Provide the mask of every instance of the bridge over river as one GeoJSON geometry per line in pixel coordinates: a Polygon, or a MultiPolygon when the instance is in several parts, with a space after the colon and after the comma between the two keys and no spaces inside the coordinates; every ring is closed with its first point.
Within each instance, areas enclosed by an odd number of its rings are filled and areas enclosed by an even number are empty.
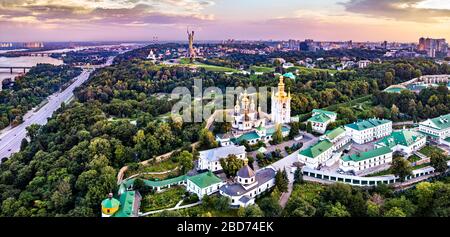
{"type": "Polygon", "coordinates": [[[23,73],[26,73],[26,70],[28,70],[32,68],[33,67],[27,66],[0,66],[0,70],[5,69],[6,69],[10,71],[10,74],[13,74],[13,70],[17,70],[18,69],[22,72],[23,69],[23,73]]]}

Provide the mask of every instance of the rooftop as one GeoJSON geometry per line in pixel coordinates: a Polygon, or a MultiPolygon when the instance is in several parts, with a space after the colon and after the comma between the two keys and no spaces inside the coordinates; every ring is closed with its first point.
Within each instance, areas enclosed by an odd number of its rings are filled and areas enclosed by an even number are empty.
{"type": "Polygon", "coordinates": [[[223,192],[230,196],[235,196],[246,195],[244,194],[253,191],[251,190],[257,189],[261,185],[274,178],[276,174],[276,172],[274,169],[266,167],[257,171],[255,174],[255,178],[257,183],[256,185],[252,186],[248,189],[245,189],[241,184],[236,182],[237,183],[223,185],[220,189],[223,192]]]}
{"type": "Polygon", "coordinates": [[[139,210],[140,202],[140,197],[141,199],[139,192],[133,191],[125,191],[120,197],[120,201],[121,205],[119,211],[113,215],[115,216],[113,217],[126,217],[137,216],[139,210]]]}
{"type": "Polygon", "coordinates": [[[232,138],[231,141],[234,143],[239,144],[243,141],[248,141],[256,139],[259,139],[260,137],[255,131],[251,131],[251,132],[246,133],[236,138],[232,138]]]}
{"type": "Polygon", "coordinates": [[[236,155],[240,154],[245,153],[245,147],[243,146],[227,146],[223,147],[220,147],[207,150],[199,152],[200,159],[206,159],[209,161],[218,161],[219,159],[228,157],[230,155],[236,155]]]}
{"type": "MultiPolygon", "coordinates": [[[[274,134],[276,130],[276,126],[272,126],[272,127],[267,128],[266,134],[270,136],[270,135],[274,134]]],[[[289,128],[284,126],[281,127],[282,132],[288,132],[289,130],[289,128]]]]}
{"type": "Polygon", "coordinates": [[[359,121],[349,124],[345,125],[345,126],[359,131],[371,128],[384,124],[391,122],[390,120],[384,119],[380,119],[372,118],[374,119],[361,120],[357,120],[359,121]]]}
{"type": "Polygon", "coordinates": [[[319,113],[315,115],[308,119],[307,121],[312,122],[324,123],[330,120],[331,118],[327,115],[323,113],[319,113]]]}
{"type": "Polygon", "coordinates": [[[103,200],[101,204],[103,208],[113,208],[118,207],[120,206],[120,202],[117,199],[113,198],[108,198],[104,200],[103,200]]]}
{"type": "Polygon", "coordinates": [[[340,135],[344,133],[345,133],[345,131],[344,127],[340,126],[341,127],[338,127],[330,131],[327,131],[326,134],[325,134],[328,139],[332,140],[339,136],[340,135]]]}
{"type": "Polygon", "coordinates": [[[391,93],[402,93],[400,92],[406,89],[404,86],[394,85],[392,86],[391,86],[383,90],[384,92],[391,93]]]}
{"type": "Polygon", "coordinates": [[[445,129],[450,128],[450,114],[445,114],[447,115],[442,115],[438,117],[429,120],[434,124],[434,125],[440,129],[445,129]]]}
{"type": "Polygon", "coordinates": [[[333,144],[329,141],[328,140],[324,140],[304,150],[300,151],[299,155],[300,154],[311,158],[315,158],[324,152],[331,148],[332,148],[333,144]]]}
{"type": "Polygon", "coordinates": [[[420,133],[414,131],[408,130],[403,130],[399,131],[395,131],[389,136],[384,138],[379,142],[376,144],[387,146],[391,148],[396,145],[410,146],[411,145],[419,139],[423,137],[424,137],[424,135],[420,133]]]}
{"type": "Polygon", "coordinates": [[[199,187],[202,188],[206,188],[212,185],[217,184],[222,182],[223,181],[211,172],[209,171],[210,172],[206,172],[198,174],[194,176],[188,177],[188,181],[189,180],[199,187]]]}
{"type": "MultiPolygon", "coordinates": [[[[144,183],[148,186],[153,187],[162,187],[166,186],[170,184],[173,184],[186,180],[187,176],[183,175],[174,178],[162,180],[157,180],[155,181],[144,179],[144,183]]],[[[124,182],[126,188],[130,187],[134,182],[135,179],[129,179],[124,182]]]]}
{"type": "Polygon", "coordinates": [[[312,114],[319,113],[325,114],[329,116],[337,116],[337,113],[334,112],[321,109],[313,109],[312,114]]]}
{"type": "Polygon", "coordinates": [[[255,176],[255,172],[248,166],[250,165],[246,165],[244,166],[237,172],[237,176],[239,177],[246,178],[254,177],[255,176]]]}
{"type": "Polygon", "coordinates": [[[295,79],[296,78],[294,74],[292,72],[288,72],[288,73],[283,74],[283,77],[286,77],[291,79],[295,79]]]}
{"type": "Polygon", "coordinates": [[[392,152],[392,150],[388,147],[382,147],[380,148],[375,149],[365,152],[361,152],[361,153],[343,156],[341,159],[344,161],[360,161],[368,159],[382,155],[387,154],[392,152]]]}
{"type": "Polygon", "coordinates": [[[249,196],[245,195],[243,196],[238,200],[242,203],[248,203],[251,199],[249,196]]]}

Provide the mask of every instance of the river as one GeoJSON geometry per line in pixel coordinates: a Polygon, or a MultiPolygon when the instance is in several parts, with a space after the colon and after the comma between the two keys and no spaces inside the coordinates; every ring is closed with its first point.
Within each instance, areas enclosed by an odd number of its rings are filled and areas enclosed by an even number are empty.
{"type": "MultiPolygon", "coordinates": [[[[22,67],[31,67],[35,66],[40,63],[46,63],[55,65],[59,65],[63,64],[63,61],[61,60],[49,57],[38,57],[25,56],[21,57],[0,57],[0,67],[5,66],[5,67],[9,66],[18,67],[24,66],[22,67]]],[[[9,78],[14,78],[22,73],[23,73],[23,69],[13,69],[13,73],[11,75],[10,70],[11,69],[0,69],[0,90],[1,88],[1,83],[4,79],[9,78]]]]}

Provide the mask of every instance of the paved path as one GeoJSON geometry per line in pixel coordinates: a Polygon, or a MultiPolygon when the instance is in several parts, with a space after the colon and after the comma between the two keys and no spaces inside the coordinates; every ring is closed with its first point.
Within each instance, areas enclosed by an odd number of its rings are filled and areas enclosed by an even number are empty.
{"type": "MultiPolygon", "coordinates": [[[[24,121],[19,125],[15,127],[8,127],[4,129],[0,132],[0,159],[5,157],[9,158],[13,153],[20,151],[20,147],[21,141],[25,138],[27,133],[25,128],[32,124],[36,124],[43,125],[47,123],[47,119],[52,116],[53,112],[59,108],[63,102],[69,101],[73,95],[73,90],[85,82],[93,71],[92,69],[84,69],[80,75],[75,78],[73,83],[62,92],[57,92],[47,98],[48,102],[41,108],[37,111],[31,110],[27,112],[24,116],[24,121]]],[[[104,66],[107,66],[112,64],[114,57],[111,57],[104,66]]]]}
{"type": "Polygon", "coordinates": [[[291,168],[295,162],[298,162],[298,152],[304,150],[317,143],[319,138],[314,136],[310,134],[304,134],[304,135],[308,140],[303,139],[298,142],[303,142],[303,147],[298,150],[283,158],[271,164],[276,170],[279,170],[286,169],[287,174],[289,181],[288,187],[288,191],[284,193],[282,193],[279,202],[279,204],[283,207],[285,206],[292,192],[294,180],[294,173],[291,172],[291,168]]]}
{"type": "MultiPolygon", "coordinates": [[[[269,153],[278,149],[281,151],[281,155],[282,155],[286,156],[287,154],[285,150],[285,148],[286,146],[291,147],[295,144],[298,143],[303,142],[303,140],[297,141],[293,140],[289,140],[276,145],[271,145],[269,144],[267,148],[265,153],[269,153]]],[[[256,157],[257,151],[247,152],[247,156],[256,157]]]]}

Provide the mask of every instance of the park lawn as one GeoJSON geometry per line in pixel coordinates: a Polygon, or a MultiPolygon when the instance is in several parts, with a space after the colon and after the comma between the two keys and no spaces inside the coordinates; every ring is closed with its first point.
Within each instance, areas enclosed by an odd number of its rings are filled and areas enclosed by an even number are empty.
{"type": "Polygon", "coordinates": [[[207,71],[218,72],[239,72],[238,70],[226,67],[217,66],[213,65],[199,64],[201,65],[195,65],[202,68],[203,68],[207,71]]]}
{"type": "Polygon", "coordinates": [[[190,64],[190,58],[182,57],[184,58],[180,58],[179,61],[180,64],[190,64]]]}
{"type": "Polygon", "coordinates": [[[179,166],[179,163],[171,161],[173,160],[169,158],[169,159],[156,163],[152,164],[151,162],[147,165],[142,167],[141,173],[142,172],[160,172],[172,170],[179,166]]]}
{"type": "Polygon", "coordinates": [[[183,199],[183,194],[184,196],[185,191],[184,187],[179,186],[164,190],[163,192],[151,194],[148,194],[143,197],[141,203],[141,208],[142,212],[146,212],[163,209],[171,208],[175,206],[179,201],[183,199]]]}
{"type": "Polygon", "coordinates": [[[178,163],[174,162],[169,158],[169,159],[157,163],[153,163],[149,162],[146,166],[140,164],[138,169],[128,169],[125,174],[125,177],[129,177],[136,174],[150,172],[157,172],[172,171],[164,174],[143,174],[139,176],[140,178],[147,179],[159,179],[161,180],[166,179],[171,177],[175,177],[181,175],[180,169],[175,169],[180,166],[179,165],[178,163]]]}
{"type": "Polygon", "coordinates": [[[445,152],[443,150],[437,147],[428,145],[419,150],[419,152],[429,157],[430,157],[433,152],[436,152],[442,154],[445,152]]]}
{"type": "Polygon", "coordinates": [[[218,72],[230,72],[237,73],[240,71],[232,68],[219,66],[214,65],[210,65],[196,62],[197,63],[190,63],[184,64],[180,63],[180,65],[190,67],[201,68],[203,68],[207,71],[218,72]]]}
{"type": "Polygon", "coordinates": [[[254,72],[266,73],[275,72],[275,68],[260,66],[252,66],[251,65],[250,70],[256,71],[254,72]]]}
{"type": "Polygon", "coordinates": [[[309,68],[302,66],[295,66],[288,69],[286,70],[289,71],[294,71],[298,69],[300,74],[306,74],[314,72],[328,72],[329,74],[333,74],[333,75],[338,72],[337,70],[333,69],[327,69],[313,68],[309,68]]]}
{"type": "Polygon", "coordinates": [[[156,180],[163,180],[182,175],[181,170],[179,169],[177,169],[170,172],[162,174],[145,174],[138,176],[143,179],[156,180]]]}

